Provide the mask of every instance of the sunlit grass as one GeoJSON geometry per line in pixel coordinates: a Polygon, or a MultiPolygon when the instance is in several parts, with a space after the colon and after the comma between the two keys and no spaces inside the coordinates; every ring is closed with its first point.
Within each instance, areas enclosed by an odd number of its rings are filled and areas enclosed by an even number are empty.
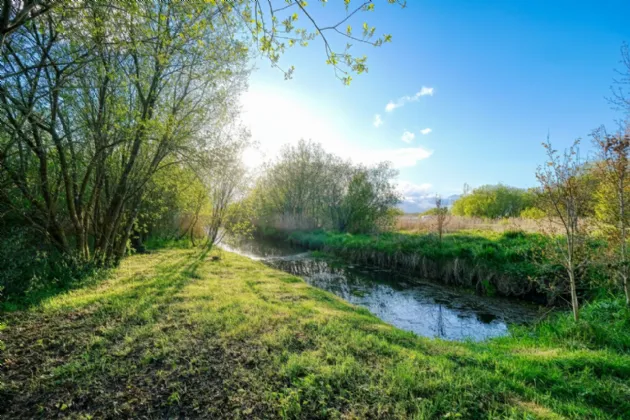
{"type": "MultiPolygon", "coordinates": [[[[548,327],[485,343],[457,343],[422,338],[386,325],[364,309],[353,307],[334,295],[309,286],[300,279],[239,256],[219,251],[206,253],[193,249],[173,249],[129,258],[103,282],[48,299],[27,312],[6,314],[7,329],[1,335],[7,346],[1,373],[0,414],[8,417],[61,416],[80,417],[204,417],[365,418],[497,417],[520,418],[624,418],[630,411],[630,357],[618,338],[609,342],[621,344],[611,348],[606,345],[576,346],[572,340],[556,339],[548,327]],[[211,261],[211,256],[220,254],[219,261],[211,261]]],[[[572,336],[567,326],[562,336],[572,336]]]]}

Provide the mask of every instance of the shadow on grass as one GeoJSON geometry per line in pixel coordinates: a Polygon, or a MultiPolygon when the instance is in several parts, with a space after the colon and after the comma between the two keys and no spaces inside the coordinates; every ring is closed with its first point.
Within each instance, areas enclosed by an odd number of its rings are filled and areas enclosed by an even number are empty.
{"type": "MultiPolygon", "coordinates": [[[[16,287],[4,290],[0,286],[0,314],[24,310],[38,306],[43,302],[62,294],[78,289],[97,285],[108,278],[116,267],[108,268],[99,267],[95,264],[91,263],[80,264],[76,262],[57,257],[51,256],[45,263],[38,272],[24,273],[24,277],[30,276],[32,280],[28,280],[29,286],[22,289],[16,287]]],[[[211,250],[206,247],[199,249],[199,260],[188,269],[187,275],[194,278],[196,269],[211,250]]],[[[187,249],[194,251],[194,247],[188,246],[182,241],[162,244],[167,245],[165,249],[187,249]]],[[[149,253],[159,252],[158,245],[163,243],[154,243],[149,253]]]]}
{"type": "Polygon", "coordinates": [[[20,362],[1,367],[0,382],[7,384],[0,391],[0,416],[18,417],[57,416],[61,411],[89,413],[98,417],[111,413],[114,406],[122,417],[134,417],[133,413],[151,413],[159,417],[177,415],[178,402],[186,397],[180,388],[211,387],[219,392],[221,383],[211,375],[217,368],[210,366],[221,361],[218,347],[204,341],[204,349],[200,348],[198,337],[178,315],[173,303],[180,299],[180,293],[186,286],[202,277],[198,269],[206,261],[209,250],[183,251],[163,257],[159,254],[131,259],[101,287],[89,287],[47,302],[38,311],[10,314],[8,326],[2,337],[7,343],[5,358],[20,362]],[[206,352],[214,354],[203,368],[204,375],[189,375],[184,368],[192,358],[206,352]]]}

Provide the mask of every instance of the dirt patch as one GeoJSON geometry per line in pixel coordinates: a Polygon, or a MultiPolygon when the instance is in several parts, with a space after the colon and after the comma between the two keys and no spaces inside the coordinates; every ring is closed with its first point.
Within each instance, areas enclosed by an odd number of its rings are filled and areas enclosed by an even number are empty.
{"type": "Polygon", "coordinates": [[[28,315],[16,323],[14,318],[2,335],[7,347],[3,355],[4,362],[0,369],[0,418],[78,418],[90,416],[96,418],[213,418],[246,416],[264,418],[272,417],[276,414],[265,398],[263,389],[249,389],[247,379],[248,371],[257,370],[261,366],[251,361],[257,358],[250,348],[231,348],[227,352],[217,338],[201,335],[187,323],[173,323],[161,326],[146,339],[138,339],[130,345],[128,332],[112,334],[117,328],[116,321],[92,317],[85,313],[71,312],[60,316],[28,315]],[[159,352],[160,337],[174,337],[171,350],[159,352]],[[116,354],[113,350],[126,347],[128,351],[116,354]]]}

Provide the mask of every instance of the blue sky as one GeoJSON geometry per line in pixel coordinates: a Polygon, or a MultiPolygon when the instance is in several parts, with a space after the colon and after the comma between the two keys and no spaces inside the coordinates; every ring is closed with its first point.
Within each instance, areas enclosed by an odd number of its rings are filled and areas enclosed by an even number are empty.
{"type": "MultiPolygon", "coordinates": [[[[589,132],[603,123],[614,129],[614,120],[623,116],[606,102],[616,69],[620,69],[620,47],[624,41],[630,41],[629,2],[615,1],[408,1],[405,9],[388,5],[385,0],[375,0],[376,12],[359,14],[352,24],[358,29],[364,20],[377,27],[377,34],[393,34],[393,42],[378,48],[356,46],[355,53],[368,54],[369,73],[355,77],[350,87],[343,86],[326,64],[322,44],[316,40],[307,48],[290,48],[282,59],[281,65],[296,65],[294,79],[287,81],[264,60],[259,60],[250,81],[250,88],[243,98],[244,121],[259,144],[257,152],[248,156],[251,161],[274,155],[282,143],[298,141],[302,137],[322,143],[326,149],[352,159],[368,163],[384,159],[391,160],[399,168],[401,189],[410,201],[437,193],[448,195],[460,192],[464,183],[476,186],[501,182],[520,187],[535,186],[535,169],[544,159],[541,143],[549,132],[552,143],[561,149],[580,136],[584,139],[584,150],[590,147],[589,132]],[[404,105],[389,111],[385,108],[389,102],[397,103],[401,97],[404,105]],[[377,113],[383,122],[377,128],[374,123],[377,113]]],[[[310,5],[321,22],[332,23],[344,14],[332,0],[323,8],[313,0],[310,5]]]]}

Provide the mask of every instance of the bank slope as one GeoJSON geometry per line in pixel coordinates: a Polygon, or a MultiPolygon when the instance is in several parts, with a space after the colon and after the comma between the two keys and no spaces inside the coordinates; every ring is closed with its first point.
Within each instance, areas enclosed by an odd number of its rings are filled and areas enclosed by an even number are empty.
{"type": "Polygon", "coordinates": [[[482,343],[456,343],[422,338],[384,324],[365,310],[351,306],[329,293],[308,286],[302,280],[225,251],[216,262],[210,254],[194,250],[167,250],[128,258],[106,281],[50,299],[32,310],[2,315],[8,326],[1,334],[6,344],[0,376],[0,416],[8,418],[53,417],[90,418],[158,417],[253,418],[422,418],[445,417],[479,418],[494,417],[529,418],[622,418],[630,413],[630,357],[625,350],[565,340],[546,340],[540,345],[529,334],[482,343]]]}

